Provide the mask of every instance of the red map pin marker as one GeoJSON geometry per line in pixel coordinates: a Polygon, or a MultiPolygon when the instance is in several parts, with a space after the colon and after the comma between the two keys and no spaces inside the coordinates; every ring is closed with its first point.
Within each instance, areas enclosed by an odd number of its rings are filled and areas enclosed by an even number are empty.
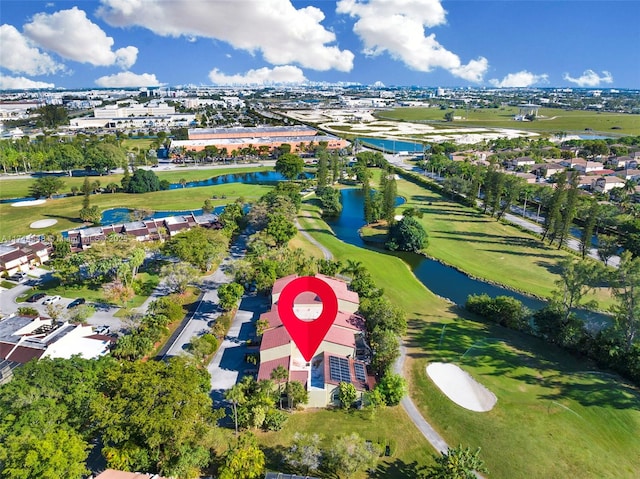
{"type": "Polygon", "coordinates": [[[296,278],[287,284],[283,289],[279,297],[277,307],[279,316],[284,326],[306,361],[309,362],[314,355],[336,318],[338,311],[338,301],[335,293],[329,284],[318,278],[310,276],[296,278]],[[297,317],[294,311],[294,300],[299,294],[305,292],[313,292],[319,297],[322,303],[322,312],[316,320],[306,321],[297,317]]]}

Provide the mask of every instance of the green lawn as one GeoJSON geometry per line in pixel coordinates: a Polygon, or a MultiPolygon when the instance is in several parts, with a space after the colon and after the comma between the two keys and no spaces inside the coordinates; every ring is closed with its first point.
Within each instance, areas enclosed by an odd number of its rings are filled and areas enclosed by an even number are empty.
{"type": "Polygon", "coordinates": [[[369,270],[388,298],[406,310],[410,326],[407,337],[408,357],[405,373],[411,383],[411,394],[424,416],[452,446],[459,443],[472,447],[482,446],[482,456],[488,465],[492,478],[608,477],[631,478],[640,467],[640,457],[637,453],[640,434],[640,402],[637,391],[618,378],[577,372],[598,370],[595,366],[523,334],[466,319],[464,311],[435,296],[416,279],[402,260],[390,254],[355,247],[339,241],[319,217],[316,206],[306,202],[302,208],[315,217],[312,224],[302,216],[298,219],[313,236],[330,249],[338,260],[360,260],[369,270]],[[490,413],[475,413],[456,406],[440,393],[426,376],[426,362],[442,359],[459,363],[498,396],[497,406],[490,413]],[[447,325],[440,350],[438,346],[443,324],[447,325]],[[485,339],[464,356],[469,346],[485,339]]]}
{"type": "MultiPolygon", "coordinates": [[[[640,135],[640,115],[634,114],[613,113],[578,110],[568,110],[545,108],[539,108],[540,119],[532,122],[521,122],[512,120],[518,112],[518,107],[503,107],[496,109],[480,109],[474,110],[458,109],[454,110],[454,115],[467,119],[444,123],[445,125],[453,128],[463,126],[471,127],[508,128],[539,132],[580,132],[584,133],[587,128],[599,133],[616,136],[623,135],[640,135]]],[[[379,118],[408,121],[442,121],[446,111],[435,108],[400,108],[395,110],[385,111],[379,114],[379,118]]]]}
{"type": "Polygon", "coordinates": [[[283,471],[279,459],[291,443],[293,436],[296,432],[317,433],[323,437],[322,447],[328,447],[332,439],[340,434],[355,432],[364,438],[373,442],[391,443],[392,455],[381,459],[374,475],[360,474],[352,478],[360,478],[369,477],[394,479],[399,478],[413,479],[417,476],[416,472],[426,465],[431,464],[433,452],[424,438],[410,421],[402,408],[395,407],[377,410],[374,417],[368,417],[367,413],[358,411],[346,412],[339,410],[314,410],[294,413],[285,424],[283,430],[276,432],[258,433],[258,439],[267,457],[267,469],[273,471],[283,471]]]}
{"type": "MultiPolygon", "coordinates": [[[[172,183],[178,183],[180,179],[185,178],[188,182],[208,179],[212,177],[228,174],[243,173],[271,170],[273,168],[256,166],[247,167],[235,167],[211,169],[198,169],[163,171],[154,170],[160,180],[166,180],[172,183]]],[[[4,178],[0,179],[0,199],[17,198],[30,196],[29,189],[36,179],[30,177],[8,178],[4,178]]],[[[113,174],[106,176],[95,176],[89,177],[90,181],[99,181],[102,187],[106,187],[110,183],[115,183],[120,185],[123,174],[113,174]]],[[[81,188],[84,182],[84,177],[64,177],[65,186],[59,193],[70,193],[73,186],[81,188]]]]}
{"type": "MultiPolygon", "coordinates": [[[[398,194],[408,201],[397,210],[400,212],[407,207],[414,207],[423,212],[423,218],[419,219],[429,236],[429,244],[426,250],[428,255],[478,278],[505,285],[509,288],[546,298],[550,297],[558,278],[558,262],[573,254],[548,246],[532,235],[508,224],[504,224],[472,208],[464,206],[439,194],[407,180],[397,180],[398,194]]],[[[608,290],[598,290],[594,296],[600,303],[601,308],[606,309],[613,303],[608,290]]]]}
{"type": "MultiPolygon", "coordinates": [[[[254,185],[235,183],[204,187],[179,189],[142,194],[108,193],[91,196],[91,205],[96,205],[102,210],[118,207],[141,208],[157,211],[162,210],[180,210],[201,208],[206,199],[211,199],[214,194],[218,199],[212,199],[212,205],[224,205],[232,202],[237,198],[241,197],[248,201],[256,200],[273,187],[266,185],[254,185]]],[[[33,233],[45,233],[62,231],[84,226],[77,215],[82,207],[83,196],[78,196],[51,200],[43,204],[23,207],[14,207],[9,204],[0,204],[0,235],[6,237],[23,235],[33,233]],[[51,218],[59,220],[55,226],[41,230],[32,230],[29,226],[32,221],[51,218]]]]}

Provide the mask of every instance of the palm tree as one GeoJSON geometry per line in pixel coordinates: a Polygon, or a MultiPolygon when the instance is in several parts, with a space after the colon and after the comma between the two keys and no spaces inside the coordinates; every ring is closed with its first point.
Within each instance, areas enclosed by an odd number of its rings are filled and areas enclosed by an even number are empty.
{"type": "Polygon", "coordinates": [[[281,365],[271,371],[270,378],[278,384],[278,397],[281,402],[282,390],[282,383],[284,380],[288,380],[289,376],[289,371],[281,365]]]}
{"type": "Polygon", "coordinates": [[[238,434],[238,425],[237,406],[242,403],[246,400],[243,389],[241,384],[235,384],[233,387],[226,391],[225,395],[225,399],[231,403],[233,407],[234,415],[235,427],[235,431],[236,437],[238,434]]]}
{"type": "Polygon", "coordinates": [[[366,267],[362,263],[361,261],[354,260],[348,259],[347,264],[343,267],[342,272],[348,274],[356,275],[365,271],[366,267]]]}
{"type": "Polygon", "coordinates": [[[183,188],[185,188],[187,181],[185,178],[181,178],[179,181],[179,182],[183,188]]]}

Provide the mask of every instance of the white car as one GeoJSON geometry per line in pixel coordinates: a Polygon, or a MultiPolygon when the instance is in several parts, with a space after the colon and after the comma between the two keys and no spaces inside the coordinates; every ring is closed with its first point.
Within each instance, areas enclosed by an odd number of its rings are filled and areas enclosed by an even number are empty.
{"type": "Polygon", "coordinates": [[[55,303],[56,302],[61,300],[61,296],[57,295],[53,296],[51,296],[45,299],[42,304],[46,305],[55,303]]]}

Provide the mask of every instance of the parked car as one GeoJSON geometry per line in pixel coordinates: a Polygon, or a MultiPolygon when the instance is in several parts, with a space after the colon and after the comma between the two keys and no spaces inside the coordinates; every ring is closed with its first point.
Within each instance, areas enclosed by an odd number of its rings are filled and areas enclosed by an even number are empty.
{"type": "Polygon", "coordinates": [[[45,299],[42,304],[46,305],[55,303],[56,302],[61,300],[61,296],[57,295],[53,296],[51,296],[45,299]]]}
{"type": "Polygon", "coordinates": [[[85,303],[87,301],[83,298],[78,298],[74,300],[66,307],[69,309],[76,307],[85,303]]]}
{"type": "Polygon", "coordinates": [[[30,303],[34,303],[45,297],[46,295],[45,293],[39,292],[41,293],[36,293],[30,296],[26,301],[30,303]]]}
{"type": "Polygon", "coordinates": [[[23,272],[18,272],[8,277],[8,279],[15,282],[20,282],[27,278],[27,274],[23,272]]]}

